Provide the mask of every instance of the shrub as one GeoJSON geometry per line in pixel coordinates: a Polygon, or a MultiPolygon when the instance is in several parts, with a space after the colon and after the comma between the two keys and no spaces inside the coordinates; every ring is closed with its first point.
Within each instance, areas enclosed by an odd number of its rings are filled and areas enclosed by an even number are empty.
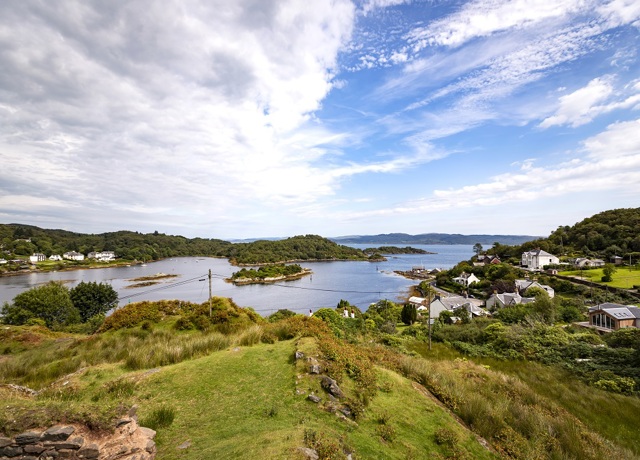
{"type": "Polygon", "coordinates": [[[142,419],[141,425],[152,429],[156,430],[160,428],[164,428],[169,426],[173,423],[175,416],[176,412],[174,408],[166,406],[162,406],[155,409],[146,417],[142,419]]]}
{"type": "Polygon", "coordinates": [[[397,436],[397,432],[393,426],[386,424],[382,425],[378,425],[376,429],[376,433],[385,441],[391,443],[394,441],[397,436]]]}
{"type": "Polygon", "coordinates": [[[454,447],[459,441],[459,438],[456,432],[448,428],[444,427],[437,430],[434,435],[435,440],[436,444],[450,447],[454,447]]]}

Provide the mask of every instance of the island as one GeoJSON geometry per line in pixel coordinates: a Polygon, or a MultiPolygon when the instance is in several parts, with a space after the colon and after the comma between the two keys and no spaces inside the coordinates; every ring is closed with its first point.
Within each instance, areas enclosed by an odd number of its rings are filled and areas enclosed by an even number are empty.
{"type": "Polygon", "coordinates": [[[366,254],[436,254],[436,253],[417,248],[412,247],[408,246],[404,247],[388,246],[382,246],[377,248],[367,248],[362,251],[366,254]]]}
{"type": "Polygon", "coordinates": [[[128,281],[136,283],[127,286],[126,288],[134,288],[147,287],[159,283],[162,279],[173,278],[178,277],[178,275],[161,273],[156,273],[156,274],[129,279],[128,281]]]}
{"type": "Polygon", "coordinates": [[[289,281],[299,279],[312,273],[311,269],[304,268],[297,264],[268,264],[255,269],[251,268],[249,269],[245,268],[233,273],[231,277],[225,280],[231,282],[237,285],[256,284],[272,283],[282,281],[289,281]]]}

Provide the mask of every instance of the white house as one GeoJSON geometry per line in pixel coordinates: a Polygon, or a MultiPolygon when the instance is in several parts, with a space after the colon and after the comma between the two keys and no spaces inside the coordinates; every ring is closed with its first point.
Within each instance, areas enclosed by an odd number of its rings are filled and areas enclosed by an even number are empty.
{"type": "Polygon", "coordinates": [[[468,287],[472,284],[481,281],[472,273],[473,274],[468,274],[464,272],[459,276],[453,279],[453,281],[457,283],[468,287]]]}
{"type": "Polygon", "coordinates": [[[115,253],[112,251],[103,251],[99,252],[90,252],[87,257],[90,259],[96,259],[100,261],[110,261],[115,260],[115,253]]]}
{"type": "Polygon", "coordinates": [[[550,298],[554,298],[555,292],[553,288],[547,285],[540,284],[536,281],[527,280],[523,280],[519,279],[520,280],[515,280],[515,284],[517,289],[519,293],[525,293],[530,288],[539,288],[543,290],[548,294],[550,298]]]}
{"type": "Polygon", "coordinates": [[[545,265],[559,264],[559,259],[555,256],[545,251],[538,248],[534,250],[522,253],[521,266],[527,268],[531,270],[542,270],[545,265]]]}
{"type": "Polygon", "coordinates": [[[62,257],[60,255],[56,254],[52,254],[49,258],[49,260],[54,261],[61,261],[62,259],[62,257]]]}
{"type": "Polygon", "coordinates": [[[603,260],[599,259],[579,258],[575,259],[574,265],[579,268],[604,267],[605,263],[603,260]]]}
{"type": "Polygon", "coordinates": [[[63,258],[66,259],[71,260],[80,261],[84,260],[85,256],[82,254],[74,251],[70,251],[63,254],[63,258]]]}
{"type": "Polygon", "coordinates": [[[486,304],[486,309],[495,309],[513,305],[530,303],[536,300],[535,298],[527,297],[523,297],[518,293],[506,293],[500,294],[494,293],[487,299],[486,304]]]}
{"type": "Polygon", "coordinates": [[[31,263],[35,264],[35,263],[44,261],[46,260],[46,256],[44,254],[40,253],[35,253],[31,255],[29,259],[31,263]]]}
{"type": "MultiPolygon", "coordinates": [[[[477,299],[472,299],[459,296],[447,296],[449,297],[436,296],[432,301],[430,305],[430,316],[431,320],[438,318],[441,312],[446,311],[453,311],[458,308],[463,307],[473,315],[471,316],[482,316],[488,313],[480,308],[482,301],[477,299]]],[[[427,314],[428,308],[426,299],[419,297],[411,297],[408,301],[417,307],[417,310],[423,314],[427,314]]]]}

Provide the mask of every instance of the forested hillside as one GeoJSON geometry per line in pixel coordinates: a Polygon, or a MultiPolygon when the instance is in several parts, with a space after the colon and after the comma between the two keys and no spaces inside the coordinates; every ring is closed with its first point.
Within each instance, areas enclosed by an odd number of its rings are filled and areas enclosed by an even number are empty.
{"type": "Polygon", "coordinates": [[[560,226],[547,237],[527,242],[519,246],[509,246],[501,244],[494,245],[488,252],[499,256],[505,261],[511,259],[519,259],[522,252],[538,248],[559,256],[565,255],[569,257],[582,255],[604,258],[607,262],[611,256],[619,256],[628,261],[629,256],[636,262],[640,256],[640,208],[626,208],[605,211],[583,220],[571,226],[560,226]]]}
{"type": "Polygon", "coordinates": [[[71,251],[77,251],[84,254],[93,251],[114,251],[118,258],[133,260],[156,260],[169,257],[192,256],[226,257],[239,264],[253,264],[270,263],[294,260],[365,260],[369,257],[361,250],[337,244],[325,238],[315,235],[298,236],[276,241],[261,240],[249,243],[232,243],[218,239],[190,238],[162,234],[157,232],[146,234],[129,231],[122,231],[98,234],[84,234],[61,230],[42,229],[38,227],[18,224],[0,224],[0,239],[1,249],[17,256],[28,256],[39,251],[47,256],[71,251]]]}
{"type": "Polygon", "coordinates": [[[272,263],[284,261],[321,260],[364,260],[368,258],[362,250],[340,245],[318,235],[297,236],[277,241],[257,241],[250,243],[243,243],[234,245],[230,254],[232,262],[240,264],[272,263]]]}
{"type": "Polygon", "coordinates": [[[0,243],[3,249],[17,255],[27,256],[36,252],[41,252],[48,256],[52,254],[62,254],[68,251],[77,251],[84,254],[93,251],[114,251],[118,258],[144,260],[155,260],[168,257],[185,256],[216,256],[225,257],[229,252],[232,244],[224,240],[198,238],[190,239],[180,236],[165,235],[157,232],[146,234],[129,231],[122,231],[97,234],[84,234],[61,230],[42,229],[38,227],[18,224],[0,224],[0,243]]]}

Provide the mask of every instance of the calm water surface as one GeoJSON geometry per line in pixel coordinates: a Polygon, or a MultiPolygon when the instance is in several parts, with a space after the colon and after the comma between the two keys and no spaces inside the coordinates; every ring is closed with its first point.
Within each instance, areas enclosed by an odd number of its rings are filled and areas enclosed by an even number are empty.
{"type": "MultiPolygon", "coordinates": [[[[449,268],[473,255],[473,245],[413,245],[437,254],[407,255],[389,255],[387,262],[323,262],[299,263],[304,267],[312,269],[313,274],[299,280],[279,283],[274,285],[255,285],[235,286],[223,280],[239,269],[230,265],[226,259],[186,257],[169,259],[148,263],[146,267],[138,266],[106,268],[47,273],[35,273],[0,278],[0,303],[11,300],[18,294],[33,287],[53,280],[65,282],[70,288],[82,281],[108,282],[118,292],[121,306],[127,303],[146,300],[176,299],[201,303],[208,299],[208,270],[212,271],[212,292],[214,296],[230,297],[240,306],[253,308],[265,316],[283,308],[303,313],[323,307],[335,307],[340,300],[344,299],[364,310],[372,303],[384,298],[396,301],[403,301],[417,282],[395,274],[396,270],[408,270],[415,266],[423,266],[427,268],[449,268]],[[157,273],[173,274],[179,276],[162,280],[157,284],[140,288],[131,288],[133,278],[153,275],[157,273]]],[[[349,245],[363,249],[371,245],[349,245]]]]}

